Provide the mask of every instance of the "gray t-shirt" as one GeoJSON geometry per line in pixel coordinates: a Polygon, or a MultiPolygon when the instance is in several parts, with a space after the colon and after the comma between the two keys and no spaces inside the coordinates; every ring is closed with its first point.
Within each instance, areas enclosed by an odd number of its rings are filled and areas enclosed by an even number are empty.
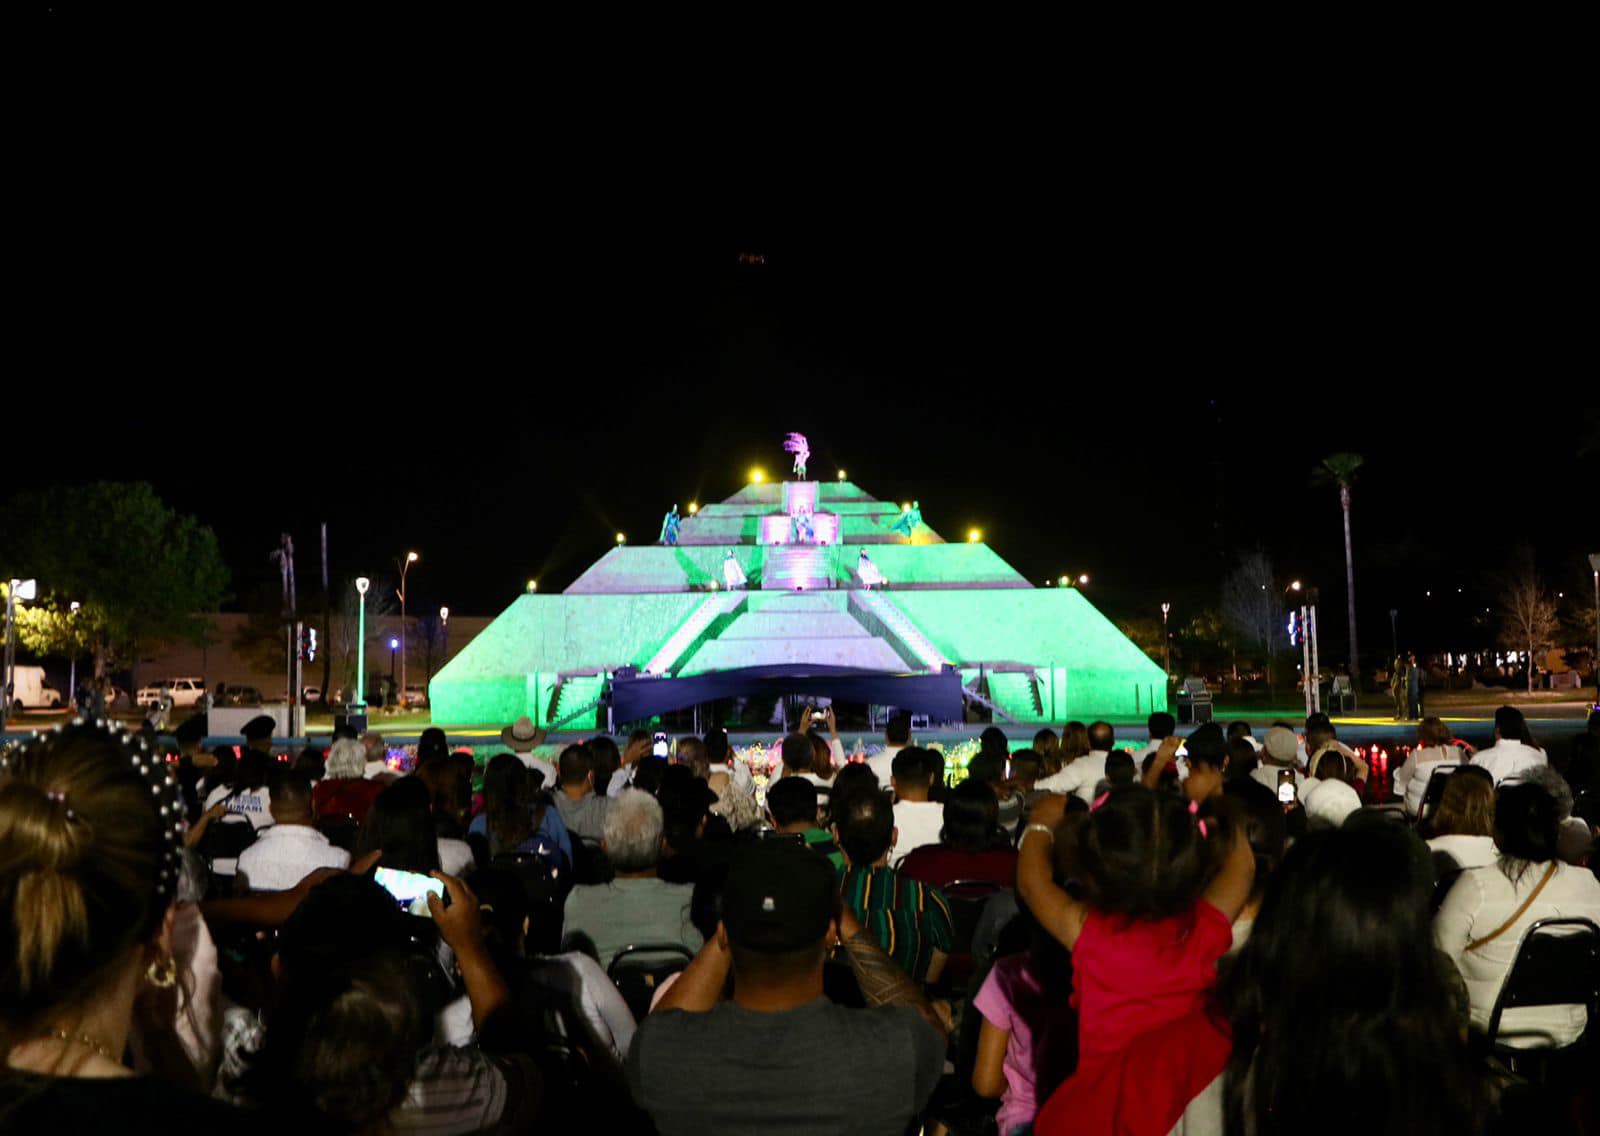
{"type": "Polygon", "coordinates": [[[942,1074],[946,1041],[914,1009],[902,1005],[852,1010],[819,998],[790,1012],[756,1012],[725,1001],[708,1012],[656,1011],[642,1021],[631,1045],[625,1070],[636,1101],[651,1115],[661,1136],[758,1132],[765,1136],[812,1136],[817,1133],[903,1136],[911,1119],[925,1104],[942,1074]]]}
{"type": "Polygon", "coordinates": [[[617,952],[630,945],[676,942],[695,954],[704,943],[690,919],[689,907],[693,891],[691,884],[672,884],[656,878],[620,878],[610,883],[576,887],[569,893],[564,910],[564,950],[582,950],[596,958],[602,968],[608,968],[617,952]]]}

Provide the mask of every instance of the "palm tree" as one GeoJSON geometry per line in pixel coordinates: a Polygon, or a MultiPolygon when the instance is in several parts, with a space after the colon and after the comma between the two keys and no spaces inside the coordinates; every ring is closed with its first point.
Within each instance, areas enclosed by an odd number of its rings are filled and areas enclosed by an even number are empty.
{"type": "Polygon", "coordinates": [[[1312,471],[1313,484],[1338,487],[1343,514],[1350,656],[1349,660],[1351,684],[1355,695],[1355,704],[1359,707],[1359,658],[1355,599],[1354,594],[1352,545],[1350,521],[1351,485],[1364,460],[1359,454],[1342,452],[1329,455],[1312,471]]]}

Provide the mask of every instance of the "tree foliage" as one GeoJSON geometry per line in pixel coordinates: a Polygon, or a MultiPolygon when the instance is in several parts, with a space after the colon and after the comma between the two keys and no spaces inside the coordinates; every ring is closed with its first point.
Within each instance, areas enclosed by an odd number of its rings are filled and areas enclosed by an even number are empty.
{"type": "Polygon", "coordinates": [[[1271,685],[1273,657],[1280,645],[1281,592],[1270,557],[1263,549],[1257,548],[1242,555],[1233,571],[1225,578],[1221,600],[1221,615],[1238,642],[1259,653],[1271,685]]]}
{"type": "Polygon", "coordinates": [[[82,486],[58,487],[17,495],[0,510],[0,530],[5,536],[0,554],[0,575],[37,579],[41,598],[18,623],[19,636],[30,649],[56,654],[78,641],[95,657],[97,672],[109,661],[130,655],[140,643],[177,639],[202,642],[209,628],[203,614],[218,608],[229,581],[214,535],[209,528],[167,506],[147,483],[97,482],[82,486]],[[82,605],[75,617],[66,614],[72,600],[82,605]]]}

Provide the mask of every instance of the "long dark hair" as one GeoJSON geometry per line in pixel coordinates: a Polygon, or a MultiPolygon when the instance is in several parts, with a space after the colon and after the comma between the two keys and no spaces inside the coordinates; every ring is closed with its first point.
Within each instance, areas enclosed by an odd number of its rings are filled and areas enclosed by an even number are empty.
{"type": "Polygon", "coordinates": [[[510,753],[502,753],[491,760],[486,768],[483,784],[485,824],[492,848],[496,851],[514,850],[530,838],[542,826],[545,808],[551,803],[548,796],[537,792],[521,759],[510,753]]]}
{"type": "Polygon", "coordinates": [[[1234,1047],[1224,1082],[1227,1132],[1261,1136],[1318,1131],[1360,1131],[1366,1136],[1428,1134],[1463,1136],[1480,1130],[1480,1094],[1447,981],[1448,960],[1433,948],[1429,907],[1432,878],[1425,848],[1411,833],[1385,824],[1313,832],[1296,843],[1270,882],[1249,940],[1218,986],[1217,1008],[1231,1022],[1234,1047]]]}
{"type": "Polygon", "coordinates": [[[943,806],[943,822],[939,837],[942,844],[967,852],[981,852],[996,848],[1010,847],[1009,838],[999,825],[999,804],[993,790],[985,781],[969,776],[950,793],[943,806]]]}
{"type": "Polygon", "coordinates": [[[383,850],[382,865],[389,868],[425,874],[441,867],[436,835],[430,810],[430,799],[427,787],[415,777],[406,777],[394,783],[377,795],[361,829],[354,854],[356,858],[376,850],[383,850]]]}

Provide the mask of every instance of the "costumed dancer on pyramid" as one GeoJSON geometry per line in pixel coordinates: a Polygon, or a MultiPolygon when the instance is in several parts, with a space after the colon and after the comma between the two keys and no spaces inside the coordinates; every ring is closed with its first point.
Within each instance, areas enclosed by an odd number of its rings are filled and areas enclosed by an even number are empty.
{"type": "Polygon", "coordinates": [[[731,550],[725,552],[725,556],[722,566],[722,573],[725,587],[732,590],[743,589],[747,583],[747,578],[745,573],[731,550]]]}
{"type": "Polygon", "coordinates": [[[876,587],[881,589],[887,582],[881,571],[869,557],[867,553],[863,548],[858,558],[857,573],[864,589],[869,590],[876,587]]]}
{"type": "Polygon", "coordinates": [[[909,510],[903,511],[891,527],[891,531],[904,535],[909,543],[912,539],[916,529],[922,522],[922,516],[919,501],[914,501],[909,510]]]}
{"type": "Polygon", "coordinates": [[[681,520],[677,505],[674,504],[670,512],[665,515],[662,524],[659,543],[671,546],[677,545],[679,536],[679,528],[681,520]]]}
{"type": "Polygon", "coordinates": [[[810,453],[808,441],[803,434],[791,432],[783,444],[783,449],[794,455],[793,472],[799,481],[806,481],[806,467],[810,453]]]}
{"type": "Polygon", "coordinates": [[[802,505],[797,511],[793,519],[796,543],[806,544],[815,543],[815,530],[813,517],[810,509],[802,505]]]}

